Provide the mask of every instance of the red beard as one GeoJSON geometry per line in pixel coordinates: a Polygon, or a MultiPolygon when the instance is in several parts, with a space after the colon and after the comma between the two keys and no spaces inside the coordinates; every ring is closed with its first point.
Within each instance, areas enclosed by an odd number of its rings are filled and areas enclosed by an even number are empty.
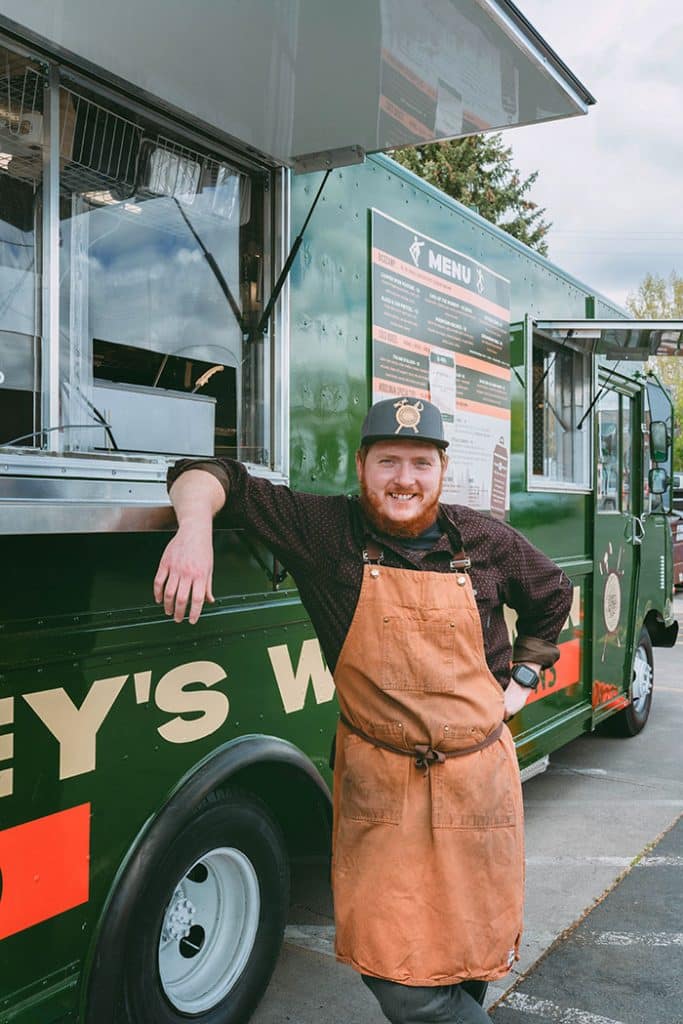
{"type": "Polygon", "coordinates": [[[439,495],[435,496],[429,504],[424,506],[416,516],[408,521],[397,522],[382,512],[380,499],[368,492],[364,481],[360,480],[360,504],[366,519],[381,533],[398,537],[410,538],[418,536],[431,526],[436,520],[438,515],[439,495]]]}

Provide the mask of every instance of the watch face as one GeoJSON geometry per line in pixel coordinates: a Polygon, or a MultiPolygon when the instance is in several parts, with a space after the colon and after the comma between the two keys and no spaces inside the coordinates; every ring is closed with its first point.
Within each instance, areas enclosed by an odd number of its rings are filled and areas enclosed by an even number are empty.
{"type": "Polygon", "coordinates": [[[511,674],[512,678],[519,684],[530,688],[536,686],[539,678],[536,672],[525,665],[520,664],[513,667],[511,674]]]}

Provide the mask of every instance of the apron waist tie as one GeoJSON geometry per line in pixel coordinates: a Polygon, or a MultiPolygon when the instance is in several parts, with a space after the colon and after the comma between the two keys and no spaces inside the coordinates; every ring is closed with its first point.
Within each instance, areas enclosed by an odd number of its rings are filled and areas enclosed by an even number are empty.
{"type": "Polygon", "coordinates": [[[447,758],[460,757],[482,750],[491,745],[499,739],[503,731],[503,726],[502,722],[480,742],[471,746],[450,751],[443,751],[437,750],[427,744],[416,744],[412,750],[395,746],[378,739],[366,733],[352,724],[340,710],[339,718],[346,728],[351,732],[375,746],[400,755],[414,758],[416,767],[423,770],[425,776],[433,764],[443,764],[447,758]]]}

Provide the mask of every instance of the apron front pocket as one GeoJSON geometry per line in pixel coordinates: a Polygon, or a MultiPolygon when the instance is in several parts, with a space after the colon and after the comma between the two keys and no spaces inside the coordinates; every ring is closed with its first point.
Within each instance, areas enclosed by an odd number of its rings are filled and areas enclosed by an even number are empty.
{"type": "Polygon", "coordinates": [[[517,764],[512,765],[504,747],[500,741],[484,749],[462,757],[447,759],[444,764],[435,766],[430,771],[432,790],[432,824],[434,828],[485,830],[513,826],[515,822],[514,794],[520,785],[517,764]]]}
{"type": "Polygon", "coordinates": [[[438,622],[411,620],[385,616],[383,620],[381,686],[384,691],[411,691],[429,693],[455,693],[455,655],[456,621],[438,622]]]}
{"type": "Polygon", "coordinates": [[[350,734],[344,738],[344,771],[342,777],[340,809],[341,816],[349,819],[398,825],[402,818],[407,782],[407,772],[413,763],[410,758],[378,748],[360,737],[350,734]]]}

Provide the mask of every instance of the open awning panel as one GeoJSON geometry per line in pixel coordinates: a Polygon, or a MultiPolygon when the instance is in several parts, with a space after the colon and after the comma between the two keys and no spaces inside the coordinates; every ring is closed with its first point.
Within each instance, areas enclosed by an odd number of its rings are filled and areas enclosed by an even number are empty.
{"type": "Polygon", "coordinates": [[[579,347],[596,355],[602,355],[611,360],[630,360],[645,361],[651,356],[657,355],[662,356],[683,355],[683,321],[625,320],[592,320],[536,321],[534,326],[536,331],[559,343],[579,347]]]}
{"type": "Polygon", "coordinates": [[[86,68],[94,67],[218,129],[276,163],[307,170],[356,162],[366,153],[585,113],[593,98],[514,6],[506,0],[225,0],[199,0],[183,4],[155,0],[69,0],[68,4],[45,0],[0,0],[0,22],[86,68]]]}

